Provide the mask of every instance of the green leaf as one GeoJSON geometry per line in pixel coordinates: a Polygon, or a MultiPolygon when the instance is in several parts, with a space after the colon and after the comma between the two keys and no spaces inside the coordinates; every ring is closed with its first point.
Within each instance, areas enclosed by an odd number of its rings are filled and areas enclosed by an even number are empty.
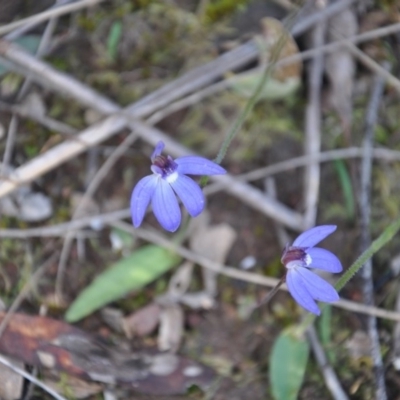
{"type": "Polygon", "coordinates": [[[180,257],[169,251],[154,245],[150,245],[141,248],[125,258],[117,262],[99,276],[85,289],[80,294],[67,311],[65,318],[68,322],[74,322],[84,317],[105,305],[122,297],[131,291],[139,289],[152,282],[170,269],[179,262],[180,257]]]}
{"type": "Polygon", "coordinates": [[[307,341],[303,335],[299,334],[299,330],[294,327],[289,327],[280,334],[275,342],[271,353],[269,375],[270,373],[270,382],[273,396],[277,400],[296,400],[303,381],[304,375],[308,360],[309,352],[309,346],[307,341]]]}
{"type": "Polygon", "coordinates": [[[108,37],[107,42],[107,51],[109,58],[113,61],[115,61],[117,56],[118,47],[122,34],[122,23],[121,21],[117,21],[112,24],[108,37]]]}
{"type": "MultiPolygon", "coordinates": [[[[39,35],[25,35],[15,40],[14,42],[30,53],[35,54],[38,48],[41,39],[39,35]]],[[[8,72],[8,68],[0,64],[0,76],[6,74],[4,73],[8,72]]]]}

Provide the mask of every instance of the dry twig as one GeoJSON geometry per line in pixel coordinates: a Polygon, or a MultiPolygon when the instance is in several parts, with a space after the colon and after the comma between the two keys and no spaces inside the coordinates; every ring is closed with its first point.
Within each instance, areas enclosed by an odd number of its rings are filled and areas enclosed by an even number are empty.
{"type": "Polygon", "coordinates": [[[93,6],[100,3],[105,0],[83,0],[78,2],[57,7],[54,7],[45,11],[23,19],[10,23],[6,25],[0,26],[0,35],[3,35],[12,31],[17,28],[21,27],[28,26],[32,27],[38,24],[63,15],[85,8],[93,6]]]}
{"type": "MultiPolygon", "coordinates": [[[[317,52],[314,57],[309,69],[308,80],[308,94],[309,98],[306,110],[305,143],[305,155],[309,157],[319,153],[321,145],[321,97],[322,79],[324,68],[324,58],[322,52],[317,52]]],[[[303,193],[305,210],[304,215],[304,227],[307,229],[313,227],[316,221],[319,193],[320,179],[320,166],[318,162],[310,162],[305,169],[304,195],[303,193]]],[[[315,27],[312,34],[312,42],[314,48],[319,48],[325,43],[326,28],[326,24],[319,22],[315,27]]]]}
{"type": "MultiPolygon", "coordinates": [[[[370,203],[372,158],[372,154],[374,138],[374,131],[377,119],[379,105],[383,94],[384,86],[384,81],[383,77],[378,75],[375,81],[366,114],[366,123],[363,150],[364,152],[362,160],[361,179],[360,202],[361,224],[360,228],[361,232],[361,252],[368,248],[371,244],[371,240],[369,227],[370,223],[370,203]]],[[[377,399],[383,400],[387,399],[385,381],[384,366],[382,361],[376,317],[371,316],[367,318],[368,333],[371,343],[371,355],[373,362],[376,385],[376,395],[377,399]]],[[[374,303],[374,292],[372,272],[372,260],[370,259],[363,267],[361,271],[361,275],[363,279],[363,298],[366,305],[372,306],[374,303]]]]}
{"type": "Polygon", "coordinates": [[[1,355],[0,356],[0,363],[6,366],[23,377],[31,382],[35,385],[41,388],[46,392],[58,400],[67,400],[66,398],[58,394],[57,392],[47,385],[38,380],[37,378],[18,367],[16,366],[5,357],[1,355]]]}
{"type": "Polygon", "coordinates": [[[335,372],[332,367],[329,363],[323,348],[318,339],[314,326],[311,324],[307,331],[307,336],[314,354],[316,360],[319,366],[324,378],[326,386],[330,392],[334,400],[349,400],[341,385],[339,381],[335,372]]]}

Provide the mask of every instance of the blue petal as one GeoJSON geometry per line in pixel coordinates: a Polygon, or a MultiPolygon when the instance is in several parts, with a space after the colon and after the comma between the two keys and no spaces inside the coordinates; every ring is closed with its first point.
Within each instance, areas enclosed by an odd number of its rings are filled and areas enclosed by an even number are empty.
{"type": "Polygon", "coordinates": [[[155,175],[151,175],[143,178],[138,182],[133,191],[131,198],[130,207],[133,224],[136,228],[142,223],[146,210],[152,197],[157,185],[158,181],[158,177],[155,175]]]}
{"type": "Polygon", "coordinates": [[[293,243],[293,246],[302,247],[312,247],[324,239],[336,230],[337,227],[334,225],[321,225],[323,226],[318,226],[310,229],[306,231],[299,235],[293,243]]]}
{"type": "Polygon", "coordinates": [[[325,302],[334,302],[339,300],[339,296],[337,292],[332,285],[327,282],[322,278],[316,274],[312,272],[306,268],[298,268],[297,270],[299,274],[303,278],[303,282],[306,287],[308,292],[314,299],[325,302]]]}
{"type": "Polygon", "coordinates": [[[198,175],[215,175],[226,174],[226,170],[219,165],[205,158],[196,156],[187,156],[174,159],[178,166],[177,172],[181,174],[198,175]]]}
{"type": "Polygon", "coordinates": [[[327,250],[320,248],[311,248],[306,251],[310,256],[312,260],[311,262],[307,267],[311,268],[315,268],[323,270],[334,273],[340,273],[343,269],[342,265],[340,261],[334,254],[327,250]]]}
{"type": "Polygon", "coordinates": [[[175,181],[170,183],[172,187],[178,196],[189,213],[192,217],[196,217],[203,211],[205,202],[203,193],[198,184],[188,177],[184,175],[178,175],[178,177],[175,181]]]}
{"type": "Polygon", "coordinates": [[[165,146],[165,144],[161,141],[159,141],[156,146],[151,156],[152,163],[153,161],[154,163],[154,159],[161,154],[165,146]]]}
{"type": "Polygon", "coordinates": [[[163,228],[171,232],[176,231],[180,224],[181,220],[181,214],[178,202],[174,193],[169,183],[164,180],[160,178],[159,182],[152,198],[152,203],[153,211],[157,219],[163,228]]]}
{"type": "Polygon", "coordinates": [[[320,311],[316,303],[308,291],[301,276],[297,271],[304,268],[294,268],[288,270],[286,277],[286,281],[288,289],[291,294],[297,303],[307,310],[317,315],[320,315],[320,311]]]}

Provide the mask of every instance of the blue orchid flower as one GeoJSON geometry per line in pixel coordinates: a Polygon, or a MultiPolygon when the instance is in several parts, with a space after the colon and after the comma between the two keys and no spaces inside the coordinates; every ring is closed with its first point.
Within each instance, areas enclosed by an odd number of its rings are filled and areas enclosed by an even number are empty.
{"type": "Polygon", "coordinates": [[[176,196],[178,196],[190,215],[194,217],[198,216],[204,209],[205,203],[203,192],[197,183],[185,175],[214,175],[225,174],[226,170],[217,164],[202,157],[194,156],[187,156],[178,158],[174,160],[172,157],[160,155],[165,145],[161,140],[156,146],[151,158],[152,164],[151,169],[153,174],[145,177],[140,180],[135,187],[132,193],[130,206],[133,223],[135,227],[139,227],[143,220],[145,213],[150,201],[155,215],[157,219],[163,228],[171,232],[176,231],[180,224],[181,220],[181,212],[176,196]]]}
{"type": "Polygon", "coordinates": [[[314,246],[336,230],[336,226],[332,225],[324,225],[315,227],[306,231],[296,238],[292,246],[287,246],[283,253],[281,261],[287,269],[286,280],[287,286],[290,293],[298,304],[312,313],[320,316],[320,310],[315,301],[316,300],[330,303],[339,300],[339,296],[335,288],[319,276],[309,270],[313,268],[319,269],[333,273],[338,273],[342,271],[342,265],[339,259],[331,252],[314,246]]]}

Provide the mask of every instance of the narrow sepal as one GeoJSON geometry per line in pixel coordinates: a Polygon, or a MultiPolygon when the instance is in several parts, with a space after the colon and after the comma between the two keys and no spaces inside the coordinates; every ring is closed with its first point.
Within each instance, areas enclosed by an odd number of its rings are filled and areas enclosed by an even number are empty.
{"type": "Polygon", "coordinates": [[[290,293],[296,302],[301,306],[312,313],[320,316],[320,311],[316,303],[308,291],[305,285],[301,275],[298,273],[298,269],[290,269],[287,273],[286,280],[287,286],[290,293]]]}
{"type": "Polygon", "coordinates": [[[152,203],[153,211],[157,219],[163,228],[171,232],[176,231],[180,224],[181,220],[181,214],[178,202],[174,193],[169,183],[162,179],[160,179],[156,189],[152,198],[152,203]]]}
{"type": "Polygon", "coordinates": [[[302,247],[312,247],[324,239],[336,230],[337,227],[334,225],[323,225],[321,226],[317,226],[306,231],[301,234],[297,237],[293,243],[293,246],[302,247]]]}
{"type": "Polygon", "coordinates": [[[205,202],[203,193],[198,184],[188,177],[184,175],[180,175],[175,181],[171,183],[172,188],[176,193],[191,216],[196,217],[203,211],[205,202]]]}
{"type": "Polygon", "coordinates": [[[177,170],[180,174],[199,175],[215,175],[226,174],[226,170],[219,165],[205,158],[197,156],[186,156],[175,159],[176,164],[178,164],[178,168],[177,170]]]}
{"type": "Polygon", "coordinates": [[[156,146],[151,156],[151,161],[154,162],[154,160],[157,156],[161,154],[165,146],[165,144],[161,141],[159,141],[156,146]]]}
{"type": "Polygon", "coordinates": [[[310,264],[306,267],[319,269],[333,273],[340,273],[343,269],[342,265],[339,259],[331,252],[327,250],[317,247],[313,247],[306,251],[310,256],[312,260],[310,264]]]}
{"type": "Polygon", "coordinates": [[[130,208],[133,224],[135,227],[139,227],[142,222],[147,208],[149,204],[155,190],[157,186],[158,177],[154,175],[150,175],[143,178],[139,181],[132,192],[130,204],[130,208]]]}
{"type": "Polygon", "coordinates": [[[339,300],[339,296],[337,292],[332,285],[316,274],[305,268],[299,268],[297,271],[300,276],[302,277],[304,285],[309,293],[314,299],[325,302],[331,303],[339,300]]]}

